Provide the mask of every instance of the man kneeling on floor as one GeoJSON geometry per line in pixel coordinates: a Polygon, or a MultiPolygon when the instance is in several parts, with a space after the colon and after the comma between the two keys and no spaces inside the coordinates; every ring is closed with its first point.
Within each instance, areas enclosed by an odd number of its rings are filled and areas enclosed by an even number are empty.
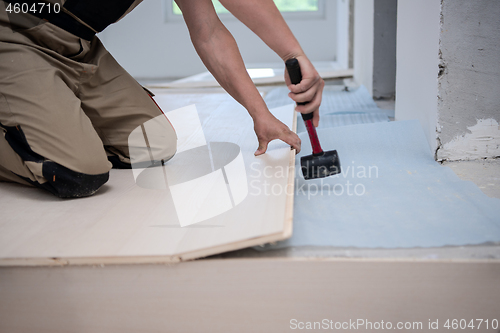
{"type": "MultiPolygon", "coordinates": [[[[108,180],[110,168],[131,168],[131,163],[141,163],[130,158],[128,137],[133,130],[162,113],[150,96],[113,58],[95,35],[124,16],[139,4],[141,0],[55,0],[50,2],[2,0],[0,7],[0,180],[40,187],[62,198],[91,196],[108,180]]],[[[224,89],[247,109],[254,122],[254,128],[259,143],[256,155],[265,153],[269,142],[278,138],[299,151],[301,143],[297,135],[272,115],[248,75],[234,39],[218,18],[211,0],[175,0],[181,9],[194,46],[203,62],[224,89]]],[[[285,61],[291,58],[297,58],[302,68],[303,80],[299,85],[292,85],[286,76],[293,101],[310,103],[296,107],[298,112],[313,113],[316,127],[319,119],[318,112],[324,83],[300,47],[272,0],[221,0],[222,4],[236,17],[246,25],[285,61]]],[[[147,149],[154,149],[162,162],[167,161],[175,155],[177,140],[175,131],[169,122],[165,120],[163,127],[163,142],[147,149]]]]}

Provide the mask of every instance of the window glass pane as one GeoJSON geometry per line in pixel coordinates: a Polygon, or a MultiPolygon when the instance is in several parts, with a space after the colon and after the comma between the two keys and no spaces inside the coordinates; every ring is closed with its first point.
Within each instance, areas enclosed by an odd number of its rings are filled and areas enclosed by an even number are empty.
{"type": "Polygon", "coordinates": [[[318,5],[318,0],[274,0],[275,3],[278,8],[281,12],[287,12],[308,11],[317,11],[319,10],[318,5]]]}
{"type": "MultiPolygon", "coordinates": [[[[212,0],[215,9],[218,14],[225,13],[229,13],[222,5],[218,0],[212,0]]],[[[176,1],[172,1],[173,5],[173,13],[176,15],[182,15],[180,8],[179,8],[175,2],[176,1]]]]}
{"type": "MultiPolygon", "coordinates": [[[[318,0],[274,0],[275,4],[281,12],[301,12],[305,11],[309,12],[318,11],[318,0]]],[[[222,6],[218,0],[212,0],[217,13],[220,14],[225,13],[229,12],[222,6]]],[[[173,6],[173,13],[176,15],[182,15],[180,10],[176,3],[172,0],[173,6]]]]}

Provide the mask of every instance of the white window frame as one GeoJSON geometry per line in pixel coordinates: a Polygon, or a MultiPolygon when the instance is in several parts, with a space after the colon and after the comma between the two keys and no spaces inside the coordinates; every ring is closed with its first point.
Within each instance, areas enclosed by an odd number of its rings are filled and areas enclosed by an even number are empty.
{"type": "MultiPolygon", "coordinates": [[[[283,17],[287,20],[311,20],[326,19],[325,0],[318,0],[318,11],[308,11],[286,12],[282,12],[283,17]]],[[[164,9],[164,22],[170,22],[183,21],[182,15],[177,15],[173,13],[173,0],[164,0],[162,1],[164,9]]],[[[218,14],[221,21],[227,21],[236,20],[236,18],[230,13],[222,13],[218,14]]]]}

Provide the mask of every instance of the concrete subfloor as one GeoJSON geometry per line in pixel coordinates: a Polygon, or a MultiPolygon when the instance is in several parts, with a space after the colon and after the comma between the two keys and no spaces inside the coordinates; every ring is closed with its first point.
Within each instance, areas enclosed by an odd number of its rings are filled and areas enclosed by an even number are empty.
{"type": "Polygon", "coordinates": [[[446,161],[442,163],[443,165],[451,168],[457,175],[457,176],[463,180],[474,182],[488,197],[500,198],[500,159],[481,159],[483,160],[463,161],[454,161],[450,162],[446,161]]]}
{"type": "Polygon", "coordinates": [[[334,247],[317,247],[313,246],[295,247],[290,247],[265,251],[258,248],[249,248],[220,254],[209,257],[210,259],[231,258],[274,258],[279,257],[302,258],[353,258],[357,259],[364,258],[398,260],[398,259],[423,260],[500,260],[500,243],[487,243],[489,244],[454,246],[450,246],[430,248],[398,248],[394,249],[374,248],[334,247]]]}

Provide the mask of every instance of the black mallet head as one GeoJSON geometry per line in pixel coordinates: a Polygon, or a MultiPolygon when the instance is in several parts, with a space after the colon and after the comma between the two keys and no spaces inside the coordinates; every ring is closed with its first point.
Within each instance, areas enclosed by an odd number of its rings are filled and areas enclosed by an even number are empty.
{"type": "Polygon", "coordinates": [[[315,179],[322,178],[337,174],[341,172],[341,168],[339,158],[336,150],[331,151],[326,151],[319,154],[314,154],[308,155],[301,157],[301,169],[305,180],[315,179]]]}

